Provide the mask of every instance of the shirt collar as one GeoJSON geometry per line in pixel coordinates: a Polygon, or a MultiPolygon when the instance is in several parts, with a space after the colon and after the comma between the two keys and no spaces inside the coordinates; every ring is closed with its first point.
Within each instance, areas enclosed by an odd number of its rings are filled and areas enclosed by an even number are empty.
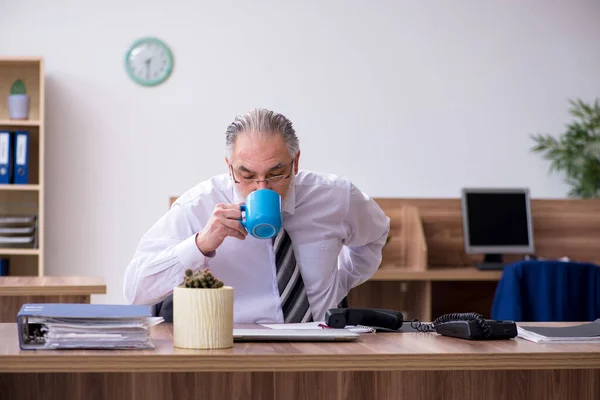
{"type": "Polygon", "coordinates": [[[296,181],[297,180],[293,179],[287,194],[287,197],[283,205],[283,212],[287,213],[291,215],[294,215],[296,204],[295,197],[296,181]]]}

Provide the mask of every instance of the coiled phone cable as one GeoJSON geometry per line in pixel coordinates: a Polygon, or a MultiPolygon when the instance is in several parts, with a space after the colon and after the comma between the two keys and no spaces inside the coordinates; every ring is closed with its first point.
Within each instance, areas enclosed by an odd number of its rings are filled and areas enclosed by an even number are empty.
{"type": "Polygon", "coordinates": [[[423,323],[414,318],[411,322],[411,327],[420,332],[436,332],[435,326],[447,322],[463,320],[468,321],[476,321],[478,325],[482,330],[485,337],[489,337],[492,332],[492,328],[481,314],[472,312],[470,313],[454,313],[446,314],[436,319],[431,323],[423,323]]]}

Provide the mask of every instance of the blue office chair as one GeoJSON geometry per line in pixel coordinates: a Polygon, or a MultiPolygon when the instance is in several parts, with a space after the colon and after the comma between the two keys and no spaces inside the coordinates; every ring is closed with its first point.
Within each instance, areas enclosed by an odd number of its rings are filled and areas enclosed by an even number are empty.
{"type": "Polygon", "coordinates": [[[600,317],[600,266],[590,263],[551,261],[521,261],[504,267],[502,278],[497,285],[490,318],[498,320],[545,322],[578,321],[593,321],[600,317]]]}

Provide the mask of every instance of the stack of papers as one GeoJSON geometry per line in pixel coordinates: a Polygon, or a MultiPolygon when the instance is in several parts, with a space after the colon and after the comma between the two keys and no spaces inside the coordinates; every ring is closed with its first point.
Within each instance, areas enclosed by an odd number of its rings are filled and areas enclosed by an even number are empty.
{"type": "Polygon", "coordinates": [[[600,343],[600,319],[594,320],[594,322],[564,327],[555,327],[529,326],[525,327],[517,325],[518,337],[538,343],[600,343]]]}
{"type": "MultiPolygon", "coordinates": [[[[326,325],[325,322],[310,322],[306,323],[295,323],[273,324],[259,324],[262,326],[272,329],[286,329],[284,330],[293,329],[333,329],[326,325]]],[[[375,329],[371,327],[359,325],[347,325],[344,329],[357,333],[370,333],[375,332],[375,329]]]]}
{"type": "Polygon", "coordinates": [[[36,247],[36,222],[37,220],[35,215],[0,215],[0,247],[36,247]]]}
{"type": "Polygon", "coordinates": [[[17,319],[20,345],[22,349],[143,349],[154,348],[151,338],[150,328],[164,321],[162,317],[152,317],[150,306],[122,305],[62,304],[24,304],[18,314],[17,319]]]}

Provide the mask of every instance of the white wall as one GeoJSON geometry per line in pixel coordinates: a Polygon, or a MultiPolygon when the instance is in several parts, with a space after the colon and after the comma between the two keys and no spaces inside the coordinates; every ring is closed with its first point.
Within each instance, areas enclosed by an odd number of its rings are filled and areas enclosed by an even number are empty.
{"type": "Polygon", "coordinates": [[[224,172],[223,131],[235,115],[255,106],[270,107],[284,113],[293,120],[302,143],[302,167],[346,175],[372,196],[404,196],[457,197],[461,185],[530,186],[534,197],[564,197],[567,191],[560,175],[547,175],[548,163],[529,151],[531,132],[560,133],[568,120],[567,99],[579,97],[589,101],[600,94],[600,3],[596,1],[547,2],[542,0],[526,2],[436,1],[422,2],[396,1],[218,1],[55,1],[0,0],[0,55],[44,55],[47,69],[47,176],[46,268],[49,275],[104,275],[109,295],[92,298],[94,302],[122,302],[122,274],[142,234],[168,209],[168,199],[213,174],[224,172]],[[143,35],[159,36],[171,46],[176,60],[174,73],[165,85],[150,89],[137,86],[128,79],[123,67],[124,53],[131,42],[143,35]]]}

